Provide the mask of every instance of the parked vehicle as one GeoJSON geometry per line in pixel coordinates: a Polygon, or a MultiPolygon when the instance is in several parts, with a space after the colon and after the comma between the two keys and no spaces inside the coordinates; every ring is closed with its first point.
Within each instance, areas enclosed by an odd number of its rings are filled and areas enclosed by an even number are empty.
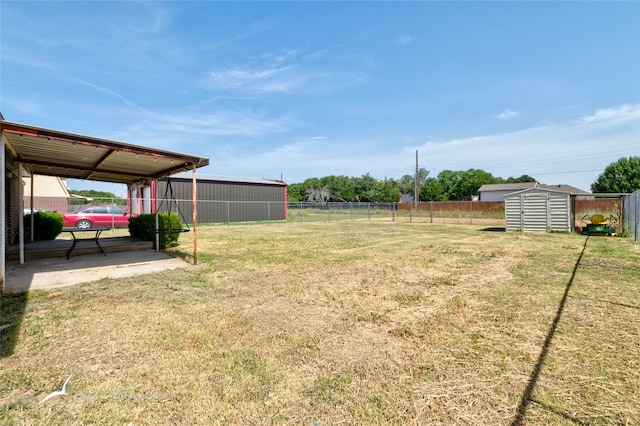
{"type": "Polygon", "coordinates": [[[95,227],[107,226],[122,227],[128,227],[130,215],[127,211],[115,206],[97,205],[93,205],[74,212],[63,214],[64,227],[74,227],[80,229],[89,229],[95,227]]]}

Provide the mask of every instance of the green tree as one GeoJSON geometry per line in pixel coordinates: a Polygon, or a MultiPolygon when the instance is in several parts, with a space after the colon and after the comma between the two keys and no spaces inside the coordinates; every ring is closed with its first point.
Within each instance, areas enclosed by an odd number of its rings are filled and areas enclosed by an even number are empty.
{"type": "Polygon", "coordinates": [[[515,178],[514,177],[510,177],[505,180],[503,180],[500,178],[495,178],[503,181],[501,182],[497,182],[497,181],[494,183],[520,183],[533,182],[537,182],[537,180],[532,177],[528,175],[524,174],[519,177],[515,178]]]}
{"type": "Polygon", "coordinates": [[[376,186],[378,181],[367,173],[367,174],[355,179],[355,187],[356,201],[363,202],[370,202],[374,201],[375,195],[376,186]]]}
{"type": "MultiPolygon", "coordinates": [[[[122,198],[117,198],[115,194],[108,192],[92,190],[70,190],[69,193],[73,195],[77,195],[91,199],[93,203],[100,204],[114,204],[124,206],[127,204],[127,200],[122,198]]],[[[82,205],[87,203],[83,200],[77,200],[72,199],[70,202],[71,205],[82,205]]]]}
{"type": "Polygon", "coordinates": [[[486,171],[479,169],[469,169],[465,171],[457,171],[445,170],[438,174],[438,180],[442,186],[445,195],[447,200],[458,200],[478,194],[478,189],[483,185],[496,183],[496,178],[486,171]]]}
{"type": "Polygon", "coordinates": [[[306,195],[307,189],[303,183],[295,183],[287,185],[287,193],[288,201],[295,203],[307,200],[306,199],[306,195]]]}
{"type": "Polygon", "coordinates": [[[419,196],[420,201],[445,201],[447,198],[442,185],[438,179],[434,178],[428,178],[422,186],[420,187],[419,196]]]}
{"type": "Polygon", "coordinates": [[[447,170],[443,170],[438,174],[437,178],[441,185],[447,200],[453,200],[457,199],[461,197],[462,189],[462,172],[458,171],[447,170]]]}
{"type": "Polygon", "coordinates": [[[631,156],[627,158],[624,157],[615,162],[608,165],[603,172],[591,186],[592,193],[610,192],[613,193],[629,193],[640,190],[640,156],[631,156]]]}
{"type": "Polygon", "coordinates": [[[331,195],[331,201],[354,201],[356,196],[355,191],[355,183],[353,178],[345,176],[340,176],[330,175],[320,179],[321,185],[327,187],[331,195]]]}
{"type": "Polygon", "coordinates": [[[467,197],[479,194],[478,190],[482,185],[495,183],[496,179],[492,174],[480,169],[469,169],[462,173],[461,193],[461,197],[467,197]]]}
{"type": "MultiPolygon", "coordinates": [[[[415,174],[410,175],[406,174],[400,179],[399,183],[399,187],[402,194],[414,194],[415,190],[415,174]]],[[[420,187],[425,183],[427,179],[430,172],[425,168],[418,168],[418,180],[420,187]]]]}
{"type": "Polygon", "coordinates": [[[400,195],[400,191],[399,186],[397,181],[393,179],[388,179],[386,178],[382,181],[378,181],[371,201],[376,202],[385,203],[398,202],[400,195]]]}

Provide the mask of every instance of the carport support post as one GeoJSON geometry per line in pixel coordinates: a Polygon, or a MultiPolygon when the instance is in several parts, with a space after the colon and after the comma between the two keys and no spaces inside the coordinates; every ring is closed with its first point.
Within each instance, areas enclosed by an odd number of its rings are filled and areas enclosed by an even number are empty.
{"type": "Polygon", "coordinates": [[[160,239],[159,220],[159,212],[157,211],[157,207],[156,205],[155,218],[155,233],[154,237],[155,241],[155,247],[157,252],[161,251],[160,250],[159,239],[160,239]]]}
{"type": "MultiPolygon", "coordinates": [[[[25,264],[24,245],[25,244],[24,237],[24,189],[22,183],[22,179],[23,167],[22,163],[18,163],[18,169],[19,189],[18,193],[19,197],[19,207],[20,211],[18,217],[19,241],[19,264],[25,264]]],[[[31,232],[32,234],[34,230],[32,228],[31,232]]]]}
{"type": "Polygon", "coordinates": [[[31,174],[30,183],[30,226],[30,241],[33,242],[35,241],[35,228],[34,205],[34,185],[35,175],[31,174]]]}
{"type": "Polygon", "coordinates": [[[194,265],[197,265],[197,191],[196,164],[193,164],[192,190],[192,195],[193,209],[192,207],[193,215],[193,242],[194,250],[193,255],[194,261],[194,265]]]}

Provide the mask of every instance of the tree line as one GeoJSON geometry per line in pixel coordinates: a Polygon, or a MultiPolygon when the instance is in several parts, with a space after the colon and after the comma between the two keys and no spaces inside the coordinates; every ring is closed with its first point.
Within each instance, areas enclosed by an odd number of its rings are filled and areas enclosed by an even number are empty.
{"type": "MultiPolygon", "coordinates": [[[[415,195],[415,175],[405,175],[400,179],[377,179],[367,174],[360,177],[337,176],[333,175],[320,178],[310,178],[301,183],[288,184],[288,196],[290,202],[397,202],[402,194],[415,195]]],[[[469,169],[465,171],[444,170],[435,177],[429,177],[429,171],[420,167],[417,174],[419,186],[419,201],[445,201],[464,200],[478,194],[478,190],[482,185],[531,182],[537,181],[527,174],[518,177],[500,178],[480,169],[469,169]]],[[[607,166],[603,172],[591,186],[592,193],[629,193],[640,190],[640,156],[621,157],[621,159],[607,166]]]]}
{"type": "MultiPolygon", "coordinates": [[[[402,194],[415,195],[416,175],[405,175],[399,180],[386,178],[379,180],[367,174],[360,177],[337,176],[333,175],[320,178],[310,178],[301,183],[288,184],[288,197],[290,202],[397,202],[402,194]]],[[[494,177],[491,173],[478,169],[471,169],[464,171],[445,170],[439,173],[437,177],[429,177],[429,171],[424,168],[418,168],[419,201],[434,201],[463,200],[477,194],[478,189],[483,185],[488,184],[536,182],[531,176],[525,175],[516,178],[510,177],[506,179],[499,177],[494,177]]]]}
{"type": "Polygon", "coordinates": [[[94,202],[98,204],[109,204],[113,203],[117,205],[123,206],[127,204],[127,200],[125,199],[119,198],[114,194],[110,192],[99,191],[93,190],[69,190],[69,194],[75,195],[86,198],[82,199],[70,199],[70,205],[83,205],[87,203],[86,199],[92,200],[88,202],[94,202]]]}
{"type": "MultiPolygon", "coordinates": [[[[360,177],[337,176],[332,175],[321,178],[310,178],[301,183],[288,184],[288,198],[290,202],[397,202],[402,194],[415,195],[415,175],[404,175],[399,180],[391,179],[377,179],[367,174],[360,177]]],[[[435,177],[429,177],[429,171],[424,168],[419,168],[417,173],[419,186],[419,201],[445,201],[464,200],[478,194],[478,189],[484,184],[493,184],[535,182],[536,180],[528,175],[507,178],[495,177],[490,173],[480,169],[469,169],[465,171],[444,170],[435,177]]],[[[621,157],[621,159],[607,166],[603,172],[591,186],[592,193],[629,193],[640,190],[640,156],[621,157]]],[[[68,191],[73,194],[91,198],[103,204],[113,199],[115,204],[126,205],[126,200],[118,199],[113,193],[90,190],[68,191]]],[[[73,200],[70,204],[85,204],[84,200],[73,200]]]]}

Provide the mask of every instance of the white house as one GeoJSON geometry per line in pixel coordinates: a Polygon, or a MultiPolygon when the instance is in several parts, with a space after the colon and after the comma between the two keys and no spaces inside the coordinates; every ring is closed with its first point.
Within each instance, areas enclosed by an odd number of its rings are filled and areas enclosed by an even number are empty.
{"type": "Polygon", "coordinates": [[[52,210],[61,213],[66,213],[68,209],[68,201],[71,196],[68,191],[66,183],[67,180],[56,176],[36,175],[31,176],[22,176],[25,213],[30,211],[32,201],[34,210],[52,210]]]}

